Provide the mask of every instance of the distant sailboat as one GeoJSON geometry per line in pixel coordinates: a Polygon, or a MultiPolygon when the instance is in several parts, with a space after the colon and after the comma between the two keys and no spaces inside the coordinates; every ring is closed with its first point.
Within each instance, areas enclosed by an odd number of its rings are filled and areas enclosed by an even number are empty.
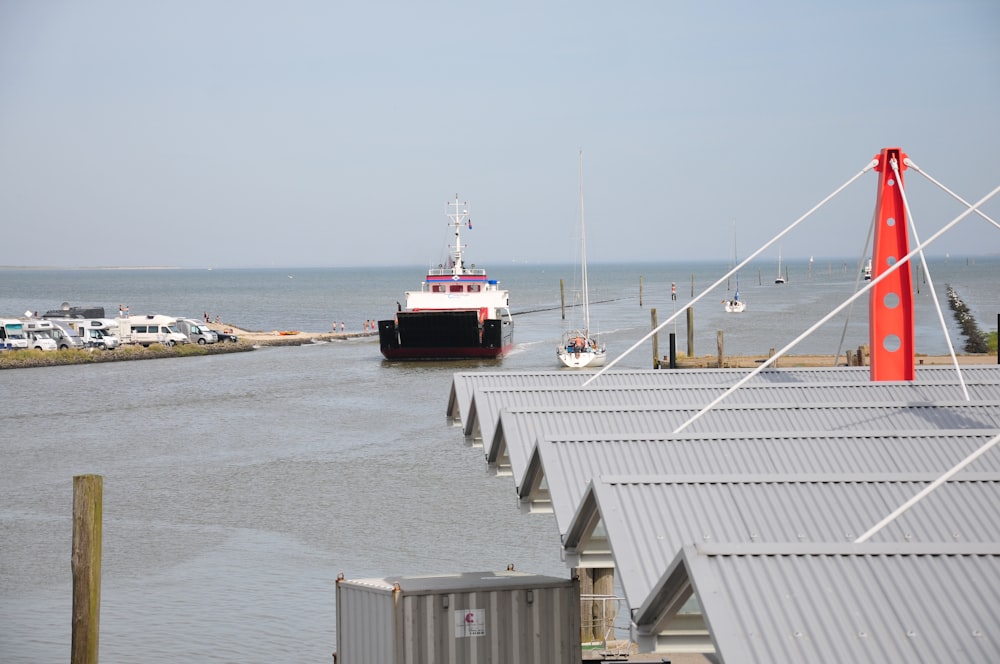
{"type": "MultiPolygon", "coordinates": [[[[734,294],[732,298],[723,301],[725,313],[742,313],[745,309],[746,303],[740,299],[739,292],[739,271],[736,274],[736,286],[734,294]]],[[[734,221],[733,242],[733,256],[735,264],[739,265],[739,261],[736,249],[736,245],[735,222],[734,221]]]]}
{"type": "Polygon", "coordinates": [[[590,332],[589,301],[589,294],[583,204],[583,192],[582,149],[579,158],[579,172],[580,188],[579,197],[581,262],[583,321],[583,328],[569,331],[565,334],[562,343],[557,349],[557,356],[563,365],[570,368],[599,367],[605,365],[606,355],[605,346],[590,332]]]}
{"type": "Polygon", "coordinates": [[[785,279],[782,273],[781,260],[781,251],[779,246],[778,261],[778,267],[777,276],[774,282],[776,284],[785,284],[785,279]]]}
{"type": "Polygon", "coordinates": [[[864,280],[871,280],[872,276],[872,262],[870,258],[869,258],[867,263],[864,269],[864,280]]]}

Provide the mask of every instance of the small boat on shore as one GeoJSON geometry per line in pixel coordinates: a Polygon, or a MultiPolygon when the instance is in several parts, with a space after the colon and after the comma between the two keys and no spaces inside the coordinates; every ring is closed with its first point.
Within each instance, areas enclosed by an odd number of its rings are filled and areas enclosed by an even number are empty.
{"type": "Polygon", "coordinates": [[[398,304],[395,318],[378,321],[380,349],[386,359],[401,360],[497,359],[503,357],[513,346],[513,323],[509,309],[509,295],[507,290],[501,290],[497,281],[489,279],[485,270],[472,264],[466,268],[460,234],[462,227],[472,228],[467,205],[459,202],[457,194],[449,216],[454,234],[454,244],[451,248],[448,262],[429,269],[419,291],[405,292],[405,307],[398,304]]]}

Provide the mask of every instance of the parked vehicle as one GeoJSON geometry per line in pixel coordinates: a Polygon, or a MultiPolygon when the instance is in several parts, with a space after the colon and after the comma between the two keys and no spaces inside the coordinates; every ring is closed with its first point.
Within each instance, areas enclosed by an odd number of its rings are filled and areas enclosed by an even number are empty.
{"type": "Polygon", "coordinates": [[[121,346],[121,339],[117,336],[118,322],[114,319],[53,319],[53,321],[69,329],[71,333],[80,339],[85,346],[103,349],[113,349],[121,346]]]}
{"type": "Polygon", "coordinates": [[[28,340],[23,328],[23,323],[18,319],[0,319],[0,347],[7,349],[28,349],[28,340]]]}
{"type": "Polygon", "coordinates": [[[51,319],[40,321],[43,323],[49,323],[53,326],[51,335],[57,342],[59,349],[75,349],[79,350],[89,347],[85,339],[77,334],[77,331],[70,327],[70,324],[64,321],[51,319]]]}
{"type": "Polygon", "coordinates": [[[37,330],[26,330],[25,335],[28,341],[28,346],[30,349],[46,351],[54,351],[58,348],[56,342],[49,336],[47,331],[37,330]]]}
{"type": "Polygon", "coordinates": [[[60,350],[74,348],[84,348],[84,343],[80,338],[65,331],[58,326],[51,320],[45,320],[32,319],[23,321],[23,326],[26,332],[29,336],[33,334],[39,336],[43,336],[52,339],[56,346],[60,350]]]}
{"type": "Polygon", "coordinates": [[[145,316],[131,316],[119,320],[119,324],[128,331],[123,336],[128,342],[140,344],[147,347],[154,343],[158,343],[169,346],[176,344],[183,344],[189,342],[188,338],[175,326],[176,318],[162,315],[147,315],[145,316]]]}
{"type": "Polygon", "coordinates": [[[185,318],[176,320],[176,328],[188,337],[189,342],[203,345],[218,342],[218,336],[216,332],[208,327],[205,323],[200,323],[193,319],[185,318]]]}
{"type": "Polygon", "coordinates": [[[217,336],[219,342],[228,342],[237,343],[239,339],[237,334],[224,330],[222,331],[216,331],[217,336]]]}

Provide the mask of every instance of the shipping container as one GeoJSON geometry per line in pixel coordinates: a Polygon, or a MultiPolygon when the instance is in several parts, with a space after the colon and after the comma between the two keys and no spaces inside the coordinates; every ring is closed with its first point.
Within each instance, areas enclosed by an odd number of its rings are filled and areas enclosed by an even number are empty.
{"type": "Polygon", "coordinates": [[[582,658],[580,638],[580,597],[578,580],[536,575],[513,571],[498,572],[468,572],[449,575],[411,576],[348,580],[341,575],[336,584],[337,664],[456,664],[472,662],[479,664],[579,664],[582,658]]]}

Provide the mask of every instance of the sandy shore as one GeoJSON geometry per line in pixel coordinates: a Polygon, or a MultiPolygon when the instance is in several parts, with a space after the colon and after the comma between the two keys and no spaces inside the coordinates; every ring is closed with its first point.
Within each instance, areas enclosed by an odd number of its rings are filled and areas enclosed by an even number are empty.
{"type": "MultiPolygon", "coordinates": [[[[367,337],[377,340],[377,333],[349,332],[313,332],[289,330],[283,334],[281,330],[263,331],[251,331],[229,324],[210,323],[209,327],[216,330],[228,330],[238,335],[242,341],[261,346],[274,345],[300,345],[309,343],[367,337]]],[[[836,364],[831,355],[789,355],[778,359],[777,363],[773,366],[789,368],[798,367],[831,367],[837,365],[846,366],[845,356],[841,356],[836,364]]],[[[765,361],[768,355],[725,355],[722,366],[733,368],[755,368],[765,361]]],[[[677,363],[679,368],[715,368],[719,364],[717,355],[704,355],[690,358],[678,356],[677,363]]],[[[973,355],[961,354],[956,356],[960,365],[997,364],[997,354],[981,354],[973,355]]],[[[915,359],[918,365],[949,365],[953,362],[950,356],[931,356],[918,354],[915,359]]],[[[665,356],[662,360],[661,367],[666,368],[668,360],[665,356]]]]}
{"type": "Polygon", "coordinates": [[[377,339],[377,333],[351,332],[312,332],[293,330],[251,331],[227,323],[211,323],[207,326],[216,331],[227,331],[237,335],[241,342],[264,346],[269,345],[300,345],[319,342],[357,338],[369,337],[377,339]]]}

